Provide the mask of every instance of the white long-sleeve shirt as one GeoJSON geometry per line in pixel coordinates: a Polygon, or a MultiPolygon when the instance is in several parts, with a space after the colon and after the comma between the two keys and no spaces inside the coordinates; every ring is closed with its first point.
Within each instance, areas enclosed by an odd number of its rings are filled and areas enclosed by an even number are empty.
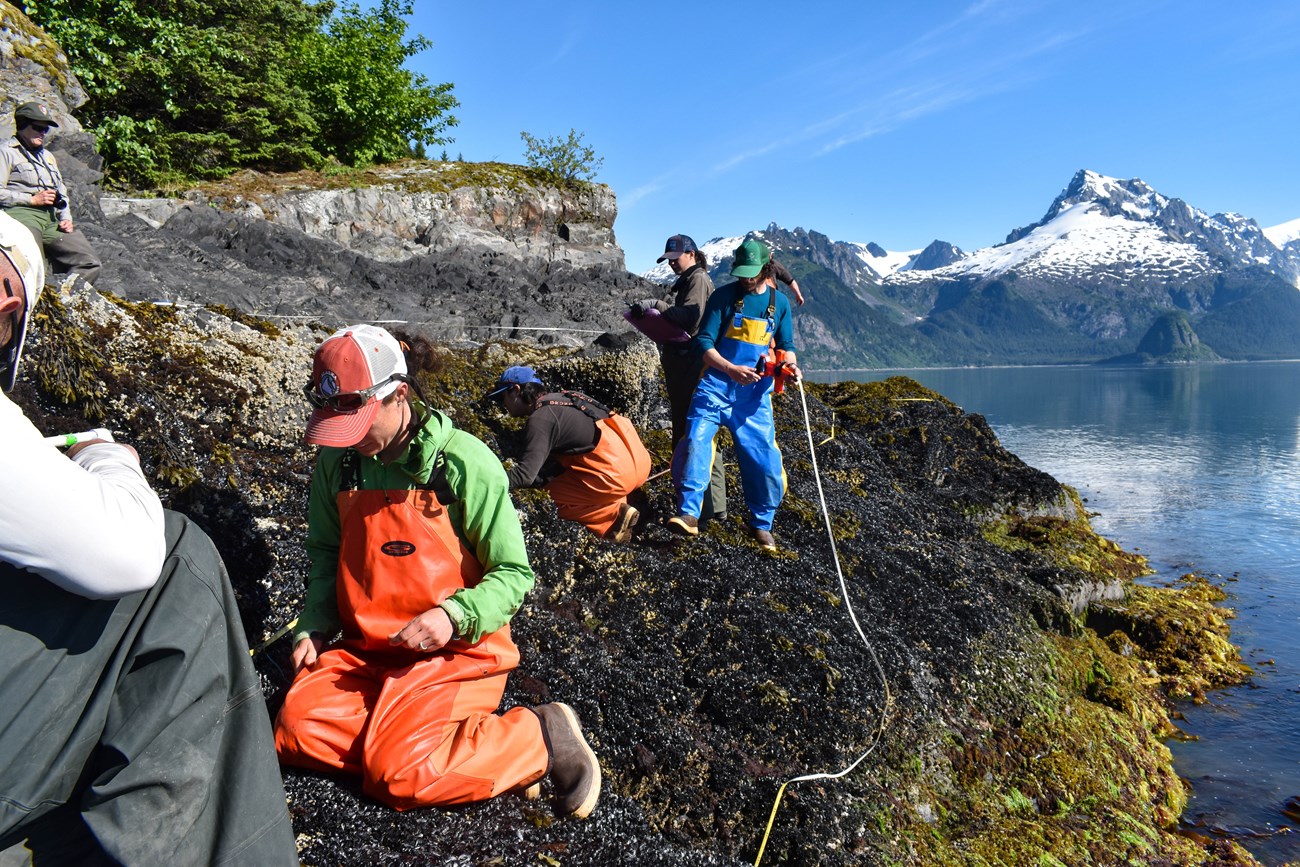
{"type": "Polygon", "coordinates": [[[44,442],[44,437],[9,398],[0,391],[0,560],[28,569],[69,591],[89,598],[115,598],[150,587],[157,581],[165,557],[164,516],[160,501],[147,482],[133,453],[123,445],[108,443],[85,446],[71,459],[58,449],[44,442]]]}

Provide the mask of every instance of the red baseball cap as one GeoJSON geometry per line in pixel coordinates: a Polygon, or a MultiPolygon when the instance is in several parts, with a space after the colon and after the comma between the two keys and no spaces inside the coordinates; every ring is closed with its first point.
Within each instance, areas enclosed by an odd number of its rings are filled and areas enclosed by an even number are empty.
{"type": "Polygon", "coordinates": [[[306,443],[323,446],[348,447],[360,442],[369,430],[379,409],[381,401],[396,389],[408,371],[400,344],[389,332],[376,326],[360,324],[339,329],[322,343],[315,352],[311,379],[303,389],[315,408],[309,419],[304,436],[306,443]]]}

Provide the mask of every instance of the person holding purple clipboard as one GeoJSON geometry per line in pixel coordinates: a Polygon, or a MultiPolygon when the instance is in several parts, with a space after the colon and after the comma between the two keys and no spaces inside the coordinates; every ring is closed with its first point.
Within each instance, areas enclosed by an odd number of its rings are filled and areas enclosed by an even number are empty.
{"type": "MultiPolygon", "coordinates": [[[[677,234],[668,238],[663,255],[657,261],[667,261],[677,278],[672,288],[673,305],[658,299],[646,299],[633,303],[627,315],[629,321],[658,344],[669,402],[673,445],[674,450],[686,431],[686,414],[703,370],[702,358],[690,340],[698,331],[707,301],[715,288],[708,274],[706,257],[689,235],[677,234]]],[[[726,514],[726,489],[722,460],[714,460],[710,484],[703,506],[702,520],[723,518],[726,514]]]]}

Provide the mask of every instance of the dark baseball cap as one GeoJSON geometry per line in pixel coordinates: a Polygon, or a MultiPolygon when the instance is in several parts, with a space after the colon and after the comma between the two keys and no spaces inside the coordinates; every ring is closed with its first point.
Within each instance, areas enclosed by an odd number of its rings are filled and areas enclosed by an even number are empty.
{"type": "Polygon", "coordinates": [[[698,248],[692,238],[686,235],[680,234],[669,237],[666,243],[664,254],[655,261],[660,262],[677,259],[682,253],[691,252],[696,252],[698,248]]]}
{"type": "Polygon", "coordinates": [[[59,126],[53,119],[46,104],[35,101],[30,101],[21,104],[16,108],[14,114],[15,120],[28,120],[41,122],[53,127],[59,126]]]}

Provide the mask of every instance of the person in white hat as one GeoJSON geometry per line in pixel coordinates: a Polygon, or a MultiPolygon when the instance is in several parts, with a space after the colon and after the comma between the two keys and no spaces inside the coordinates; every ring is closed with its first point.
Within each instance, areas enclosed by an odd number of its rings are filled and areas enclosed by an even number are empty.
{"type": "Polygon", "coordinates": [[[261,692],[224,565],[209,538],[185,517],[165,510],[144,476],[135,449],[101,437],[79,443],[62,453],[49,443],[7,394],[15,385],[28,323],[45,279],[40,254],[27,228],[0,212],[0,401],[0,472],[6,494],[0,517],[0,733],[0,852],[25,841],[35,864],[298,864],[295,845],[261,692]]]}

